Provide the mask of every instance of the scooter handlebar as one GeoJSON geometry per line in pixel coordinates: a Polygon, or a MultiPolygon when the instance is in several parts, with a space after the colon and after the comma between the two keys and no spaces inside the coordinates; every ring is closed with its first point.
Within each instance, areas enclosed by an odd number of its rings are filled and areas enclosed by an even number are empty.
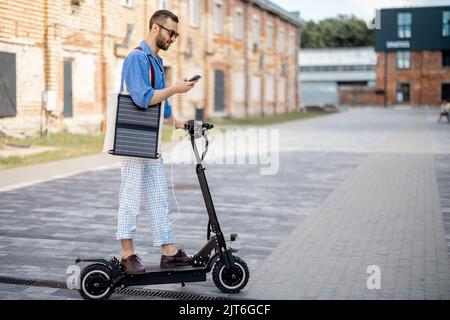
{"type": "Polygon", "coordinates": [[[205,123],[204,124],[203,122],[202,127],[208,130],[213,128],[214,126],[213,124],[205,123]]]}
{"type": "Polygon", "coordinates": [[[198,128],[200,124],[201,123],[201,128],[208,130],[212,129],[214,126],[215,125],[211,124],[203,122],[204,123],[200,122],[201,121],[196,122],[195,120],[188,120],[184,125],[184,129],[189,131],[194,130],[195,126],[196,127],[198,128]]]}

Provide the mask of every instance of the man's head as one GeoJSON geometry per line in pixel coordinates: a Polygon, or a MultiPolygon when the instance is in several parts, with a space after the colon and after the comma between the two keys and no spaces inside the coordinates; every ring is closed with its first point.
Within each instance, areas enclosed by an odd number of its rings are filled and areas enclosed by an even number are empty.
{"type": "Polygon", "coordinates": [[[170,46],[175,41],[178,36],[178,23],[179,21],[177,16],[171,12],[167,10],[157,10],[153,15],[150,20],[149,25],[150,34],[156,38],[156,44],[158,48],[163,50],[167,50],[170,46]]]}

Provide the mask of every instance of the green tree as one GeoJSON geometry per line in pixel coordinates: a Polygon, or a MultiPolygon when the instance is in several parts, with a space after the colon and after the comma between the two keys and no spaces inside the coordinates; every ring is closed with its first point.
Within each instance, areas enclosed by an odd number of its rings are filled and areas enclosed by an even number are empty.
{"type": "Polygon", "coordinates": [[[303,23],[301,35],[301,48],[347,47],[373,46],[373,30],[368,28],[365,21],[354,16],[342,15],[338,15],[337,17],[329,18],[322,20],[317,23],[311,20],[303,23]]]}

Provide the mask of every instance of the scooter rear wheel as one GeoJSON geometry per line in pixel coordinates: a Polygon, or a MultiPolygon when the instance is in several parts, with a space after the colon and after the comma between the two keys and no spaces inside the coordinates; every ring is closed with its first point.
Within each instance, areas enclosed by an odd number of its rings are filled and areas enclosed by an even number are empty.
{"type": "Polygon", "coordinates": [[[235,265],[232,270],[228,270],[224,262],[220,258],[215,264],[213,270],[213,280],[215,284],[219,289],[225,293],[237,293],[245,287],[249,279],[249,272],[248,267],[244,260],[236,256],[233,256],[234,261],[235,265]]]}
{"type": "Polygon", "coordinates": [[[111,270],[107,266],[100,264],[93,264],[84,268],[80,276],[80,287],[79,292],[82,297],[87,300],[106,300],[110,297],[113,292],[111,270]]]}

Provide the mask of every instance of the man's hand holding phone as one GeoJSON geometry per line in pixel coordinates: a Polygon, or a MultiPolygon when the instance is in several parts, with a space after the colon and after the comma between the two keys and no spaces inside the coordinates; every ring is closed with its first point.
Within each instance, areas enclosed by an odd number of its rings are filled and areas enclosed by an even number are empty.
{"type": "Polygon", "coordinates": [[[199,75],[195,75],[195,76],[188,80],[186,81],[190,82],[197,81],[202,77],[199,75]]]}
{"type": "Polygon", "coordinates": [[[177,94],[178,93],[185,93],[192,89],[201,77],[202,76],[197,75],[188,80],[186,79],[179,80],[176,84],[175,82],[174,88],[177,94]]]}

